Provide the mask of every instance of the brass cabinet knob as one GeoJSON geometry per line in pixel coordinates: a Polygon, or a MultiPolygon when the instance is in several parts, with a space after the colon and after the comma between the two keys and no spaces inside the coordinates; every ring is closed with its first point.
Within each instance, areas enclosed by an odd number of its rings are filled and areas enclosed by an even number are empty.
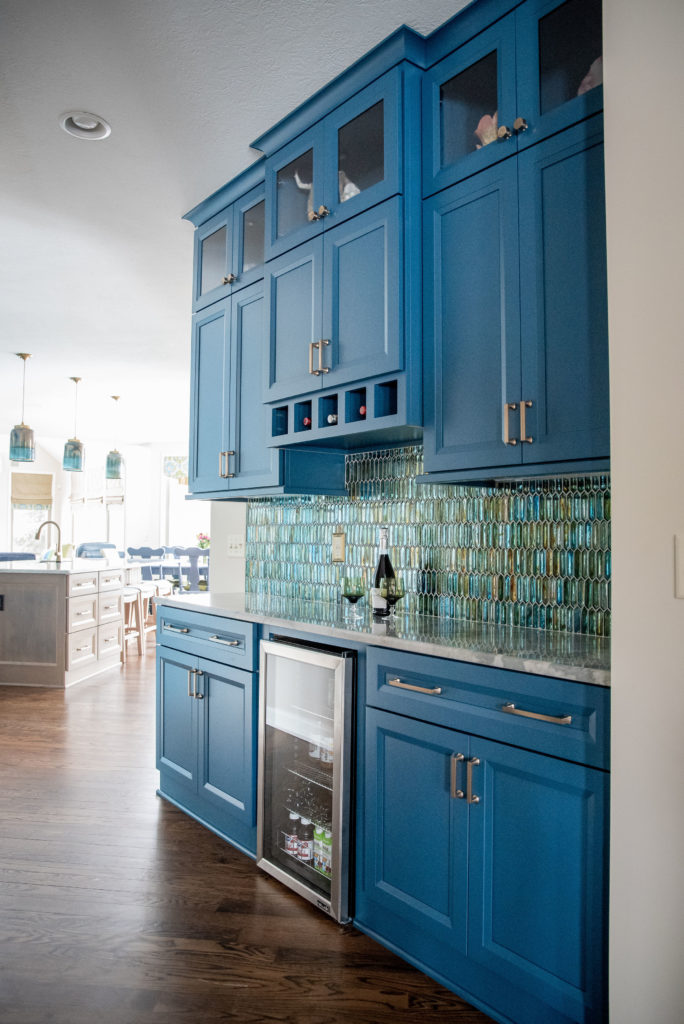
{"type": "Polygon", "coordinates": [[[519,116],[515,120],[513,125],[513,129],[516,134],[521,133],[527,130],[528,124],[524,118],[519,116]]]}
{"type": "Polygon", "coordinates": [[[307,216],[309,222],[314,222],[320,219],[318,213],[312,209],[308,211],[307,216]]]}
{"type": "Polygon", "coordinates": [[[237,275],[231,273],[224,277],[222,282],[225,286],[225,284],[231,284],[237,281],[238,279],[237,275]]]}
{"type": "Polygon", "coordinates": [[[512,133],[511,129],[507,126],[502,124],[499,127],[497,131],[497,136],[499,140],[506,140],[512,137],[512,133]]]}
{"type": "Polygon", "coordinates": [[[321,205],[318,209],[318,219],[322,219],[330,214],[330,210],[325,205],[321,205]]]}

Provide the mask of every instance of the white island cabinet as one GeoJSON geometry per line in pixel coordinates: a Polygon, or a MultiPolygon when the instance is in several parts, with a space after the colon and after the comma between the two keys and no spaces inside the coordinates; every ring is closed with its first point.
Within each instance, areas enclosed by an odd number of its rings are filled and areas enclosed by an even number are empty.
{"type": "Polygon", "coordinates": [[[0,571],[0,684],[64,688],[118,664],[122,648],[124,567],[108,567],[104,561],[78,560],[71,562],[53,563],[7,562],[0,571]]]}

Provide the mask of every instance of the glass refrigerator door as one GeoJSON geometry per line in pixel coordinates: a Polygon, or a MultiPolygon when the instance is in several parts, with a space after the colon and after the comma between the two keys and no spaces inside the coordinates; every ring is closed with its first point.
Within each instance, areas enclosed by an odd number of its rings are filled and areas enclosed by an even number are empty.
{"type": "Polygon", "coordinates": [[[348,778],[348,746],[345,742],[345,724],[350,704],[344,699],[351,677],[351,657],[263,640],[261,658],[259,794],[257,864],[338,920],[347,918],[348,778]]]}

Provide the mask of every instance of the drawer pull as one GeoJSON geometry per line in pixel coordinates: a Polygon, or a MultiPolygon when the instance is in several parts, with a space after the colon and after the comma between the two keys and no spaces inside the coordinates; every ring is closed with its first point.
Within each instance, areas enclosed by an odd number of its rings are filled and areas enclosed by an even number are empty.
{"type": "Polygon", "coordinates": [[[465,795],[464,791],[457,788],[457,777],[458,763],[465,760],[465,755],[458,753],[451,756],[451,776],[450,781],[451,797],[455,799],[463,799],[465,795]]]}
{"type": "Polygon", "coordinates": [[[74,583],[74,589],[77,589],[87,587],[95,587],[95,581],[91,580],[86,582],[74,583]]]}
{"type": "Polygon", "coordinates": [[[78,647],[76,649],[77,652],[89,651],[92,647],[90,645],[86,645],[78,647]]]}
{"type": "Polygon", "coordinates": [[[472,773],[473,767],[480,764],[480,759],[476,757],[472,757],[467,761],[466,794],[467,803],[472,804],[480,803],[480,797],[472,793],[472,773]]]}
{"type": "Polygon", "coordinates": [[[442,688],[440,687],[428,688],[402,682],[398,677],[387,679],[388,685],[395,687],[404,689],[429,695],[438,695],[442,693],[442,688]]]}
{"type": "Polygon", "coordinates": [[[91,610],[90,609],[86,610],[76,611],[76,616],[78,617],[91,614],[91,610]]]}
{"type": "Polygon", "coordinates": [[[221,638],[217,635],[213,635],[209,637],[209,641],[217,642],[230,647],[236,647],[240,645],[240,640],[225,640],[221,638]]]}
{"type": "Polygon", "coordinates": [[[572,716],[568,714],[557,716],[547,715],[517,708],[514,703],[510,702],[501,706],[500,710],[507,713],[556,724],[567,725],[572,723],[572,716]]]}
{"type": "Polygon", "coordinates": [[[190,632],[190,629],[186,627],[179,628],[165,623],[163,627],[165,631],[170,631],[175,633],[186,634],[190,632]]]}

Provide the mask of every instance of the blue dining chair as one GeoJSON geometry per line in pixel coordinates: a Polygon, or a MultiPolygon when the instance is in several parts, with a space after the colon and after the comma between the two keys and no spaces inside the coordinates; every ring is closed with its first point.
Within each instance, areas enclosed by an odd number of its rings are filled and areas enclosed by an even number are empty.
{"type": "Polygon", "coordinates": [[[180,558],[187,558],[188,562],[187,566],[180,566],[181,588],[183,585],[183,577],[185,577],[189,585],[189,592],[197,592],[200,590],[199,583],[201,578],[206,578],[208,584],[208,569],[205,574],[204,567],[199,567],[199,559],[209,556],[210,552],[208,548],[204,549],[197,547],[176,547],[174,550],[174,555],[180,558]]]}
{"type": "Polygon", "coordinates": [[[149,581],[160,578],[163,574],[163,568],[162,564],[165,556],[165,551],[164,547],[154,548],[147,546],[143,546],[138,548],[132,547],[127,547],[127,553],[129,557],[141,562],[148,562],[141,566],[142,579],[149,581]],[[157,571],[155,575],[155,568],[157,571]]]}
{"type": "Polygon", "coordinates": [[[0,562],[4,562],[28,560],[36,560],[36,556],[34,553],[18,552],[0,552],[0,562]]]}

